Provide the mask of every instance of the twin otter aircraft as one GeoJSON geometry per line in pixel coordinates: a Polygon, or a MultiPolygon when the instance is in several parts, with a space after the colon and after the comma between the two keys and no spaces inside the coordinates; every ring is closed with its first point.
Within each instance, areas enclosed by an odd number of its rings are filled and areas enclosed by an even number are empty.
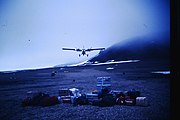
{"type": "Polygon", "coordinates": [[[83,49],[76,48],[78,49],[72,48],[62,48],[62,50],[70,50],[74,51],[81,52],[81,54],[79,54],[79,58],[82,54],[84,56],[85,54],[88,58],[88,54],[85,52],[88,52],[96,50],[105,50],[105,48],[93,48],[89,49],[81,48],[83,49]]]}

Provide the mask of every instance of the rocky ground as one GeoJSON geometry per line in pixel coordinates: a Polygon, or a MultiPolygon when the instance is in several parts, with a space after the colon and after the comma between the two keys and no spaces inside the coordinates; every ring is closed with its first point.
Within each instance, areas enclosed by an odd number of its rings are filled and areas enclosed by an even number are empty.
{"type": "Polygon", "coordinates": [[[142,61],[135,63],[129,63],[110,65],[98,66],[94,66],[63,68],[57,67],[59,68],[44,69],[38,70],[22,71],[11,73],[0,73],[0,120],[18,120],[20,119],[25,120],[41,120],[39,119],[48,120],[123,120],[169,120],[171,116],[170,105],[170,79],[169,75],[156,74],[150,72],[157,71],[166,71],[170,69],[167,63],[152,61],[142,61]],[[96,89],[96,78],[102,76],[107,76],[111,77],[111,84],[112,90],[118,90],[125,91],[133,89],[137,90],[141,92],[141,96],[146,96],[150,106],[145,107],[137,106],[115,105],[111,107],[101,107],[89,105],[85,105],[73,106],[72,104],[64,103],[46,107],[31,107],[33,106],[26,107],[22,107],[21,104],[22,100],[26,97],[28,91],[39,91],[47,93],[51,96],[58,96],[58,90],[62,88],[70,88],[74,87],[79,89],[83,93],[87,93],[92,91],[96,89]],[[53,71],[57,72],[55,76],[50,76],[53,71]],[[107,70],[108,67],[115,68],[107,70]]]}

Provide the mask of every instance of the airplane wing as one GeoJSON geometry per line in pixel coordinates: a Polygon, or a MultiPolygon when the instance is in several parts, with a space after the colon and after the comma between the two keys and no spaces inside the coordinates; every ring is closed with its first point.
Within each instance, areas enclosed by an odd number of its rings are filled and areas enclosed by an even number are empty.
{"type": "Polygon", "coordinates": [[[68,50],[79,51],[83,51],[81,49],[69,48],[62,48],[62,50],[68,50]]]}
{"type": "Polygon", "coordinates": [[[71,50],[76,51],[76,49],[72,48],[62,48],[62,50],[71,50]]]}
{"type": "Polygon", "coordinates": [[[105,48],[93,48],[91,49],[86,49],[86,51],[90,51],[97,50],[105,50],[105,48]]]}
{"type": "Polygon", "coordinates": [[[82,49],[78,49],[80,48],[76,49],[76,51],[82,51],[82,49]]]}

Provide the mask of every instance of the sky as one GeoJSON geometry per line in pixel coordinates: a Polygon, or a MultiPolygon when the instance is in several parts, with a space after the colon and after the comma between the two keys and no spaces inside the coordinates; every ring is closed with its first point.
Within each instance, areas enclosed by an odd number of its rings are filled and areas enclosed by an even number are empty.
{"type": "Polygon", "coordinates": [[[141,36],[152,34],[156,34],[170,31],[170,4],[169,0],[0,0],[0,71],[18,70],[51,67],[57,65],[75,63],[81,62],[91,58],[99,53],[99,51],[94,51],[90,52],[88,57],[86,56],[79,57],[79,53],[72,51],[63,51],[61,47],[80,48],[92,48],[103,47],[107,48],[114,44],[121,42],[125,42],[126,39],[141,36]]]}

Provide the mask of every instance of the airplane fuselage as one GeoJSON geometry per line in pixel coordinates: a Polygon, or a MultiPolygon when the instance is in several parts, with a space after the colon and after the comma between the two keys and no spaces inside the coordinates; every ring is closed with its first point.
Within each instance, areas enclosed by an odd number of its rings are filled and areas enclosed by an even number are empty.
{"type": "Polygon", "coordinates": [[[82,50],[82,55],[85,55],[86,54],[85,50],[82,50]]]}
{"type": "Polygon", "coordinates": [[[84,49],[83,48],[80,55],[79,53],[79,58],[81,55],[85,56],[83,55],[87,55],[88,58],[88,54],[86,54],[86,50],[84,49]]]}

